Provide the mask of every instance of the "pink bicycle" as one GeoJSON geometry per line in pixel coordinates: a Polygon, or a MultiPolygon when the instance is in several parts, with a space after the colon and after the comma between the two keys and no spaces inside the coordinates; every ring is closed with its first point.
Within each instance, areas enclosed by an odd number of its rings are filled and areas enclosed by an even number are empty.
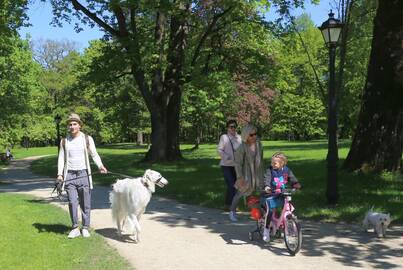
{"type": "MultiPolygon", "coordinates": [[[[294,190],[283,190],[281,194],[277,194],[284,198],[284,204],[281,213],[276,213],[276,209],[272,209],[273,213],[269,228],[271,237],[278,237],[282,235],[288,252],[293,256],[299,252],[302,244],[302,232],[301,227],[294,212],[295,208],[291,203],[291,192],[294,190]]],[[[251,207],[251,216],[257,221],[257,228],[253,231],[249,233],[249,239],[252,241],[256,239],[262,239],[266,216],[260,213],[266,213],[266,204],[261,205],[258,197],[250,196],[248,199],[248,206],[251,207]],[[260,238],[255,238],[257,234],[260,238]]],[[[268,194],[269,197],[272,194],[268,194]]]]}

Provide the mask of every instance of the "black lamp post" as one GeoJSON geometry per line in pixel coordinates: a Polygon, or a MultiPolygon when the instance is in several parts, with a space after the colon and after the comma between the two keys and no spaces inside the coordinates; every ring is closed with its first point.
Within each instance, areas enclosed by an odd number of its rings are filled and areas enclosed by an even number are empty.
{"type": "Polygon", "coordinates": [[[58,147],[58,153],[60,150],[60,127],[61,117],[58,113],[54,118],[56,124],[57,134],[57,138],[56,142],[58,147]]]}
{"type": "Polygon", "coordinates": [[[325,42],[329,49],[329,74],[328,107],[328,143],[327,166],[327,183],[326,196],[329,204],[336,204],[338,200],[337,168],[338,158],[337,133],[337,98],[335,84],[335,65],[336,49],[343,26],[340,20],[334,18],[334,15],[330,9],[329,19],[322,24],[319,28],[321,31],[325,42]]]}

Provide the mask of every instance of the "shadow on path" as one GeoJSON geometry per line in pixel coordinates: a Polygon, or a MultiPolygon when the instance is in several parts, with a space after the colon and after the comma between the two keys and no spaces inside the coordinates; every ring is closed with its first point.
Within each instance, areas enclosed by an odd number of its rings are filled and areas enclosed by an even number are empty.
{"type": "Polygon", "coordinates": [[[116,229],[114,228],[104,228],[102,229],[97,229],[95,230],[96,232],[104,237],[118,241],[128,243],[136,243],[130,236],[126,234],[121,234],[123,235],[119,236],[116,229]]]}

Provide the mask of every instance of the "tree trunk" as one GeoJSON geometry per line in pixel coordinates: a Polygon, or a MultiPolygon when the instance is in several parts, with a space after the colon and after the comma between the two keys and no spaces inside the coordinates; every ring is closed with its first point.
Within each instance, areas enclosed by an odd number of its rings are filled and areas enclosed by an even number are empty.
{"type": "Polygon", "coordinates": [[[143,133],[142,131],[138,131],[137,133],[137,137],[136,142],[138,145],[142,145],[143,143],[143,133]]]}
{"type": "Polygon", "coordinates": [[[181,103],[181,92],[179,88],[179,82],[177,88],[172,96],[168,105],[167,116],[167,139],[166,156],[167,160],[172,161],[177,160],[182,158],[180,150],[179,136],[180,132],[180,127],[179,123],[181,103]]]}
{"type": "Polygon", "coordinates": [[[151,134],[151,146],[145,157],[145,161],[149,162],[170,161],[178,160],[182,158],[179,146],[179,121],[180,111],[181,93],[178,89],[174,94],[172,94],[167,106],[162,105],[149,108],[151,116],[152,133],[151,134]]]}
{"type": "Polygon", "coordinates": [[[153,83],[153,105],[148,106],[151,114],[152,126],[151,148],[146,155],[145,160],[150,162],[169,161],[178,160],[182,158],[180,150],[179,139],[179,123],[183,80],[183,68],[185,57],[186,39],[188,30],[186,25],[190,6],[186,5],[181,8],[182,13],[176,16],[171,17],[170,24],[170,28],[169,45],[167,57],[167,67],[163,77],[162,71],[159,67],[155,75],[153,83]]]}
{"type": "Polygon", "coordinates": [[[166,108],[154,107],[154,109],[150,110],[151,116],[151,125],[152,129],[151,138],[151,146],[145,157],[145,161],[152,162],[163,161],[167,159],[166,151],[167,145],[167,125],[166,112],[166,108]]]}
{"type": "Polygon", "coordinates": [[[399,0],[380,1],[374,23],[374,34],[366,82],[363,95],[363,101],[355,133],[350,151],[344,164],[344,169],[353,170],[361,169],[379,171],[385,170],[396,171],[401,167],[401,158],[403,146],[403,53],[402,45],[403,33],[403,1],[399,0]]]}

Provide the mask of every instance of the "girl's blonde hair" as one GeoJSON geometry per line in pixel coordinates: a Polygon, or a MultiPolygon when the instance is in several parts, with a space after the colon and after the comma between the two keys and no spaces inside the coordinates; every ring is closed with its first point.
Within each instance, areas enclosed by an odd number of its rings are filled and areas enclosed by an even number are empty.
{"type": "Polygon", "coordinates": [[[275,159],[280,159],[284,164],[282,165],[286,165],[288,161],[288,159],[287,157],[284,153],[280,152],[276,152],[272,155],[271,160],[273,161],[275,159]]]}

